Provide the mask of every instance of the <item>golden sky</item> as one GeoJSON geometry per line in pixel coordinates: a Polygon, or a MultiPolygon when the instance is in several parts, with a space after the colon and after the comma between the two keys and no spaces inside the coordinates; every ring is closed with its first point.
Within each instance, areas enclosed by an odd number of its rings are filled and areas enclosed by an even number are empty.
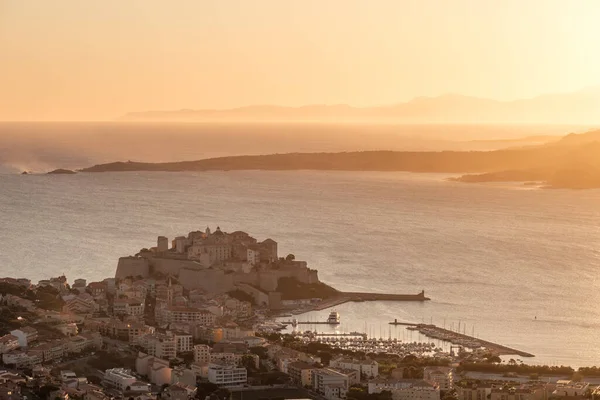
{"type": "Polygon", "coordinates": [[[223,108],[259,104],[296,105],[344,103],[359,106],[391,104],[422,96],[456,93],[498,99],[514,99],[548,93],[573,91],[600,83],[600,0],[168,0],[0,0],[0,120],[110,120],[130,111],[213,108],[223,108]]]}

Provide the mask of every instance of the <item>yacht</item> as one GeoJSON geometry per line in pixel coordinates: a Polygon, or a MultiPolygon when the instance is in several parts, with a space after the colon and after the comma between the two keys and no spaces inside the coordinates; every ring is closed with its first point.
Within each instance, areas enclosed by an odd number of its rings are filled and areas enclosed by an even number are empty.
{"type": "Polygon", "coordinates": [[[340,322],[340,317],[339,313],[334,310],[334,311],[331,312],[327,320],[327,323],[330,324],[339,324],[340,322]]]}

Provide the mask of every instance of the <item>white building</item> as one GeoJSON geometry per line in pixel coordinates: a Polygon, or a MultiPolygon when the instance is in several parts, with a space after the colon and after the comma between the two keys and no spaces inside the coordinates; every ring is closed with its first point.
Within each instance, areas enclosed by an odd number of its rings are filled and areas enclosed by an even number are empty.
{"type": "Polygon", "coordinates": [[[225,387],[230,387],[241,386],[247,382],[247,372],[246,368],[237,367],[221,363],[213,363],[211,362],[208,367],[208,378],[209,382],[225,387]]]}
{"type": "Polygon", "coordinates": [[[583,382],[576,382],[569,380],[558,380],[557,383],[556,388],[552,394],[553,396],[568,397],[583,396],[587,391],[589,387],[589,383],[583,382]]]}
{"type": "Polygon", "coordinates": [[[166,383],[171,383],[172,379],[172,370],[169,366],[169,360],[160,359],[144,353],[139,353],[136,362],[136,372],[140,375],[148,377],[149,381],[153,384],[160,386],[166,383]]]}
{"type": "Polygon", "coordinates": [[[114,315],[119,315],[140,316],[144,315],[144,301],[139,299],[119,299],[114,301],[113,306],[113,311],[114,315]]]}
{"type": "Polygon", "coordinates": [[[175,336],[156,333],[145,335],[139,338],[138,342],[140,346],[146,350],[149,355],[159,358],[163,358],[169,360],[175,358],[177,354],[177,341],[175,336]]]}
{"type": "Polygon", "coordinates": [[[105,371],[103,381],[106,385],[116,389],[122,392],[131,390],[130,388],[137,380],[131,373],[130,371],[122,368],[113,368],[105,371]]]}
{"type": "Polygon", "coordinates": [[[205,326],[212,326],[215,322],[216,316],[209,311],[201,309],[188,307],[168,306],[161,310],[159,315],[160,323],[163,324],[182,323],[195,322],[205,326]]]}
{"type": "Polygon", "coordinates": [[[32,342],[38,339],[38,333],[36,329],[31,327],[23,327],[16,330],[11,331],[10,334],[17,337],[21,347],[26,347],[32,342]]]}
{"type": "Polygon", "coordinates": [[[311,379],[313,388],[316,392],[321,394],[325,394],[325,387],[329,385],[341,385],[344,389],[348,389],[350,385],[350,380],[348,376],[342,373],[329,368],[323,368],[321,369],[314,369],[311,371],[312,377],[311,379]]]}
{"type": "Polygon", "coordinates": [[[324,397],[328,400],[336,400],[345,399],[347,394],[348,389],[341,384],[329,384],[324,386],[324,397]]]}
{"type": "Polygon", "coordinates": [[[184,352],[189,352],[193,350],[193,339],[191,334],[183,332],[172,332],[176,342],[176,350],[177,354],[184,352]]]}
{"type": "Polygon", "coordinates": [[[370,379],[375,378],[379,376],[378,367],[378,363],[373,360],[355,360],[341,357],[343,358],[339,358],[331,360],[329,366],[333,368],[337,368],[356,371],[358,373],[359,381],[363,378],[370,379]]]}

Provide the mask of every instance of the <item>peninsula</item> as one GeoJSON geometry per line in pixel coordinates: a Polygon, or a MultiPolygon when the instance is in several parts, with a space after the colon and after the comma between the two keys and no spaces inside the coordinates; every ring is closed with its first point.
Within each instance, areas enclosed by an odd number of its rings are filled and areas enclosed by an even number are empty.
{"type": "Polygon", "coordinates": [[[207,228],[203,231],[192,231],[188,235],[174,238],[171,242],[164,236],[158,237],[156,246],[142,250],[134,256],[120,258],[114,278],[121,279],[129,277],[151,278],[157,276],[171,276],[177,279],[186,290],[201,290],[206,293],[219,294],[235,292],[252,299],[255,304],[268,307],[272,311],[288,308],[301,304],[320,309],[351,301],[424,301],[428,300],[423,291],[417,294],[391,294],[344,292],[335,289],[319,281],[318,272],[308,267],[306,261],[298,261],[292,253],[279,258],[277,242],[269,238],[260,242],[245,232],[239,231],[225,233],[218,226],[214,232],[207,228]]]}
{"type": "Polygon", "coordinates": [[[332,153],[295,153],[249,156],[233,156],[190,161],[163,163],[120,162],[97,165],[80,170],[84,172],[166,171],[173,172],[189,171],[240,170],[324,170],[351,171],[399,171],[429,173],[446,173],[467,174],[454,179],[461,182],[488,182],[509,181],[524,182],[539,181],[548,187],[580,189],[600,187],[600,130],[581,134],[570,134],[557,141],[553,141],[543,145],[483,152],[470,151],[416,152],[375,151],[332,153]]]}

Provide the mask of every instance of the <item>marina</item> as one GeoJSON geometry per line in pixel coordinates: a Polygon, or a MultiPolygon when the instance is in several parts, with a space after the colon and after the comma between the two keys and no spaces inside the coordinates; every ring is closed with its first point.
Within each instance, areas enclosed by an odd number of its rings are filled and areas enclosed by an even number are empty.
{"type": "Polygon", "coordinates": [[[461,346],[472,349],[485,348],[500,355],[518,355],[524,357],[534,357],[533,354],[522,351],[495,343],[487,341],[455,331],[442,328],[432,324],[418,324],[407,322],[401,322],[396,319],[388,324],[398,326],[407,326],[407,330],[416,331],[429,338],[441,340],[452,344],[461,346]]]}

